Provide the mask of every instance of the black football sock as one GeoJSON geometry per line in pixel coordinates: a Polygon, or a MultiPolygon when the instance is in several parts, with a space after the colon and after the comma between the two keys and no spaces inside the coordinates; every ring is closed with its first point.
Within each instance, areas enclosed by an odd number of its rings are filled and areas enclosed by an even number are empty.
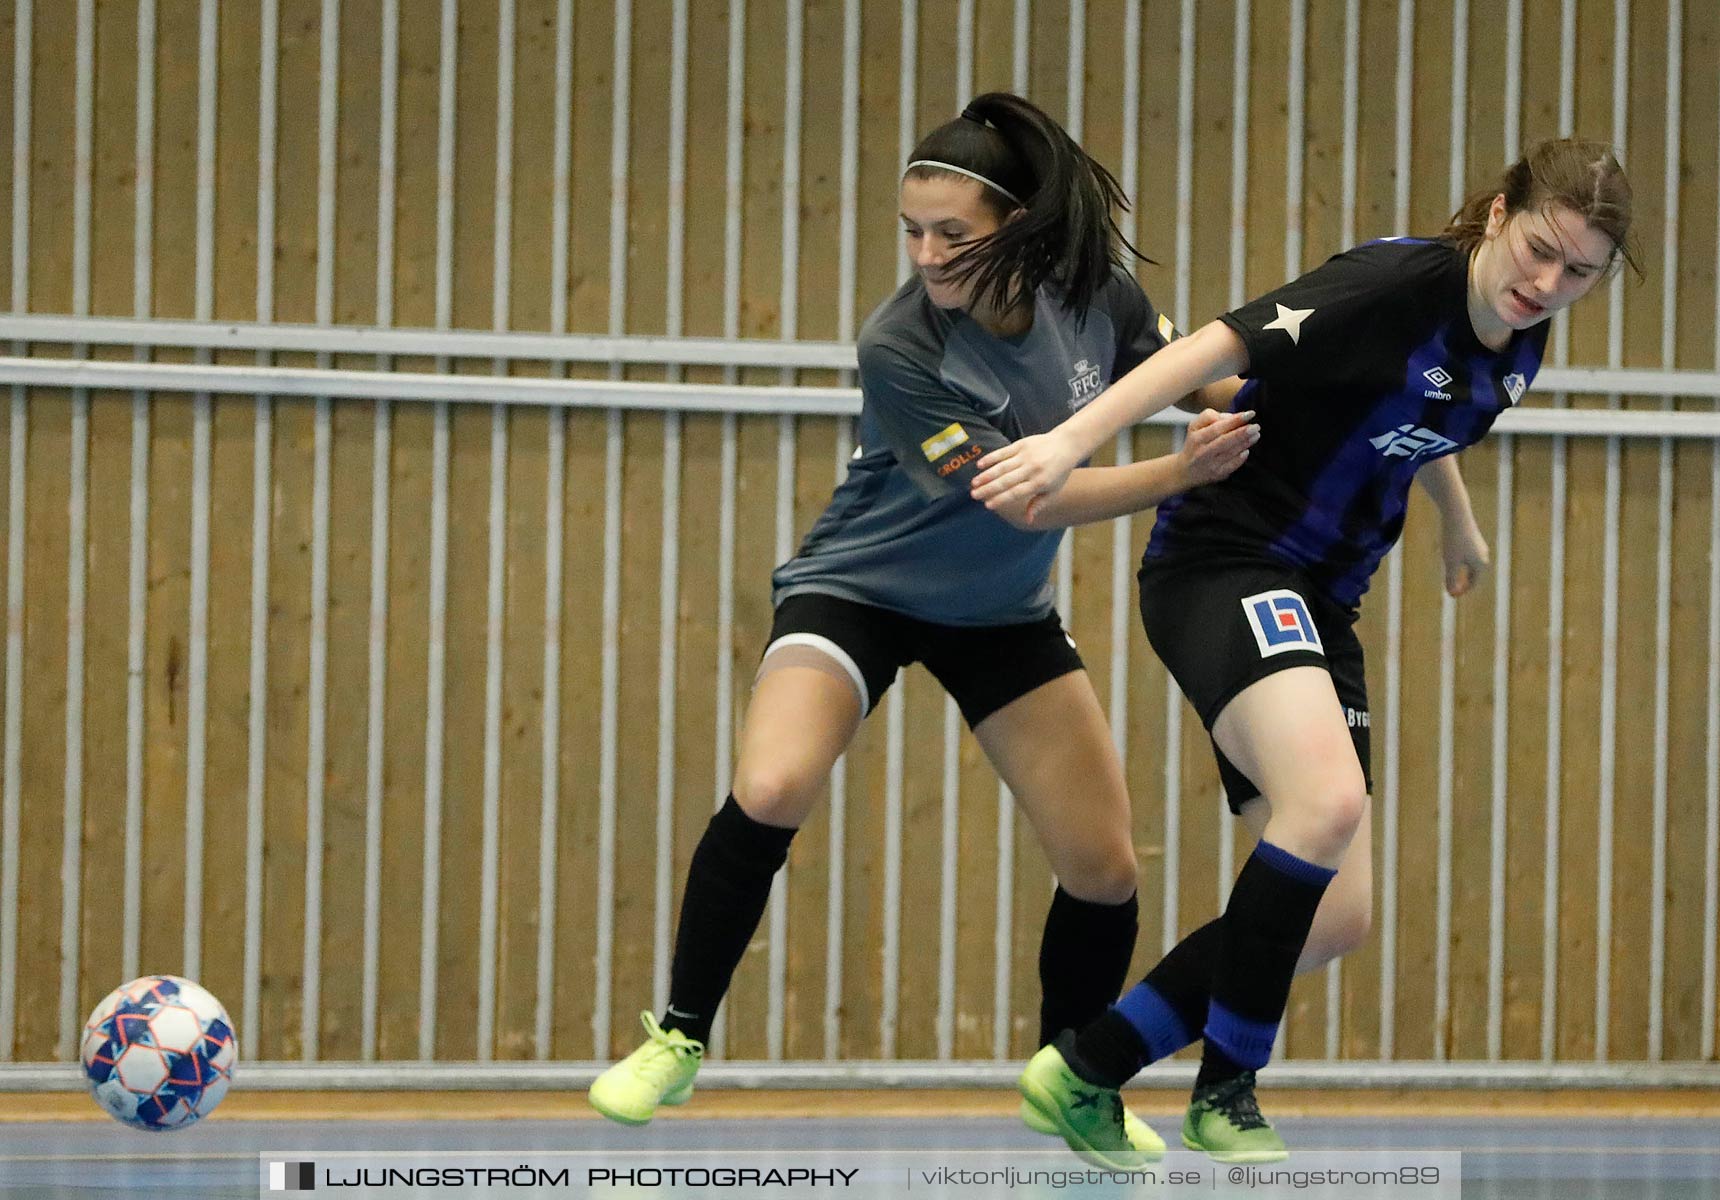
{"type": "Polygon", "coordinates": [[[673,955],[668,1007],[661,1021],[662,1028],[678,1030],[701,1043],[708,1042],[714,1016],[765,910],[774,876],[786,860],[788,849],[796,830],[765,825],[746,815],[731,794],[712,818],[695,851],[688,872],[673,955]]]}
{"type": "Polygon", "coordinates": [[[1103,1013],[1116,998],[1126,980],[1137,932],[1138,901],[1134,894],[1118,905],[1080,900],[1057,886],[1046,920],[1040,949],[1039,973],[1042,990],[1039,1045],[1050,1044],[1063,1029],[1080,1030],[1103,1013]]]}

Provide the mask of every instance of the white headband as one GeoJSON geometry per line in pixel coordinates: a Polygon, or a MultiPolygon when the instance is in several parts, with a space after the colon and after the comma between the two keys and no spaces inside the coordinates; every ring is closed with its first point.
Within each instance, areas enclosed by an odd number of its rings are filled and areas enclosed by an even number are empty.
{"type": "Polygon", "coordinates": [[[955,173],[977,181],[1003,195],[1017,205],[1025,207],[1024,202],[1011,192],[994,181],[974,171],[952,164],[936,160],[915,160],[908,163],[904,171],[919,167],[928,167],[955,173]]]}

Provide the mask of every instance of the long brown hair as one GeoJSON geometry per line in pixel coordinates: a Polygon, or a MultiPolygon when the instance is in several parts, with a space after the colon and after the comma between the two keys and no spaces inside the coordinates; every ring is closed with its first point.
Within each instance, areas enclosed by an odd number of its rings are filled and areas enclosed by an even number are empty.
{"type": "Polygon", "coordinates": [[[1491,205],[1496,195],[1504,195],[1507,218],[1529,209],[1569,208],[1610,239],[1614,247],[1608,272],[1627,262],[1639,277],[1642,273],[1630,235],[1633,190],[1610,145],[1585,139],[1565,138],[1539,141],[1505,171],[1497,185],[1475,191],[1463,203],[1439,237],[1468,254],[1484,239],[1491,205]]]}

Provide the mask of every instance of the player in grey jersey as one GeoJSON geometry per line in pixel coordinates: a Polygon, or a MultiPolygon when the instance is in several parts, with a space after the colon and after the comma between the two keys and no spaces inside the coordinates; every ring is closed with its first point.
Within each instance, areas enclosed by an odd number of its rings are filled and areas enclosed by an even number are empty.
{"type": "MultiPolygon", "coordinates": [[[[1197,416],[1181,453],[1125,466],[1079,469],[1054,504],[993,514],[967,495],[977,458],[1012,439],[1050,430],[1175,336],[1122,265],[1126,245],[1111,214],[1123,198],[1115,180],[1042,111],[1014,95],[991,93],[924,138],[906,166],[899,200],[913,277],[869,318],[859,340],[860,447],[845,479],[795,556],[774,573],[775,622],[747,710],[731,795],[710,822],[690,865],[675,945],[668,1006],[660,1021],[643,1014],[649,1040],[593,1083],[592,1105],[629,1125],[648,1122],[659,1105],[687,1100],[716,1009],[760,918],[793,834],[809,815],[834,764],[901,667],[921,661],[949,692],[1039,836],[1058,880],[1040,949],[1041,1039],[1100,1015],[1125,980],[1136,934],[1135,863],[1124,774],[1091,682],[1053,607],[1048,575],[1064,527],[1150,507],[1165,497],[1235,471],[1257,434],[1247,413],[1197,416]]],[[[1193,407],[1226,408],[1238,384],[1227,380],[1188,401],[1193,407]]],[[[1164,1149],[1153,1131],[1130,1117],[1129,1129],[1143,1153],[1164,1149]]]]}

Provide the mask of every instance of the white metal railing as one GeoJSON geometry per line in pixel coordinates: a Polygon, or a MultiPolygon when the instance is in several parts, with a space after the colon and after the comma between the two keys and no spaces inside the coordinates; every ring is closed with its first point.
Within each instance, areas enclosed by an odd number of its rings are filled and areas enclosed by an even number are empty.
{"type": "MultiPolygon", "coordinates": [[[[860,394],[854,387],[755,386],[500,376],[487,377],[392,371],[121,362],[0,356],[0,382],[22,387],[232,394],[390,400],[408,402],[513,404],[669,412],[769,413],[784,417],[799,415],[856,416],[860,409],[860,394]]],[[[1720,411],[1692,411],[1517,407],[1501,415],[1496,425],[1497,432],[1620,437],[1712,438],[1720,434],[1720,411]]],[[[1600,382],[1609,388],[1672,396],[1720,396],[1720,373],[1631,371],[1587,372],[1568,370],[1549,372],[1559,384],[1600,382]]],[[[1151,422],[1186,424],[1189,417],[1174,411],[1156,415],[1151,422]]]]}
{"type": "MultiPolygon", "coordinates": [[[[382,359],[403,356],[569,364],[754,367],[784,370],[809,369],[853,371],[856,351],[852,342],[535,333],[40,316],[0,314],[0,342],[85,348],[96,345],[128,346],[143,351],[167,348],[332,354],[373,354],[382,359]]],[[[1661,368],[1578,368],[1548,365],[1537,375],[1531,394],[1563,393],[1720,399],[1720,372],[1661,368]]],[[[71,367],[75,359],[25,359],[34,371],[71,367]]],[[[0,377],[8,381],[57,386],[85,386],[68,378],[54,379],[0,377]]],[[[157,386],[164,390],[195,390],[189,387],[104,381],[87,385],[116,388],[157,386]]],[[[447,394],[428,398],[487,401],[497,397],[447,394]]],[[[204,385],[218,391],[257,392],[263,388],[204,385]]],[[[293,385],[287,394],[316,395],[316,389],[293,385]]],[[[0,359],[6,371],[24,368],[14,359],[0,359]]],[[[327,392],[322,394],[376,396],[384,392],[327,392]]],[[[93,364],[106,372],[122,364],[93,364]]],[[[140,363],[160,370],[176,365],[140,363]]],[[[352,373],[383,376],[389,371],[352,373]]],[[[399,398],[413,398],[404,388],[399,398]]]]}

